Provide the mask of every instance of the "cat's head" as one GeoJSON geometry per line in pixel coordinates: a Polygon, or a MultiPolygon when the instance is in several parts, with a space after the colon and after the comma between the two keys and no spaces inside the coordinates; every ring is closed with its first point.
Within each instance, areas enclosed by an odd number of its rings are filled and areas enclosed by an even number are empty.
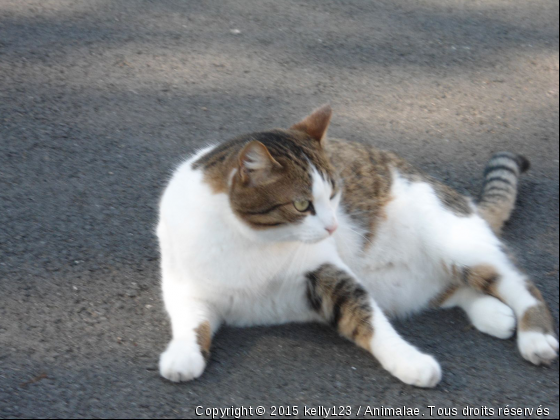
{"type": "Polygon", "coordinates": [[[239,138],[243,142],[243,146],[237,157],[236,168],[229,183],[229,196],[231,207],[244,226],[244,230],[260,239],[277,242],[298,241],[308,243],[314,243],[327,238],[334,233],[338,225],[336,214],[341,195],[341,182],[327,156],[325,149],[325,138],[332,112],[330,106],[324,106],[287,130],[276,130],[252,134],[239,138]]]}

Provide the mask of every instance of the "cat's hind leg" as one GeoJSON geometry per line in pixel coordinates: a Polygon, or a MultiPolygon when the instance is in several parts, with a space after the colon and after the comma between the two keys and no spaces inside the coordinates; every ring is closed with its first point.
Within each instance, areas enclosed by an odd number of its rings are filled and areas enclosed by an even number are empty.
{"type": "Polygon", "coordinates": [[[465,311],[473,326],[480,331],[489,335],[502,339],[509,339],[514,335],[516,327],[516,320],[515,315],[512,309],[497,298],[480,292],[468,286],[453,286],[440,297],[438,305],[443,308],[460,307],[465,311]]]}
{"type": "MultiPolygon", "coordinates": [[[[463,261],[452,267],[461,283],[480,293],[496,298],[511,308],[517,319],[517,334],[518,348],[525,359],[537,365],[550,363],[557,358],[558,344],[552,315],[540,292],[524,273],[520,271],[501,247],[496,246],[477,253],[482,256],[473,259],[471,254],[468,261],[463,261]]],[[[478,303],[480,314],[487,312],[486,316],[497,312],[508,312],[502,307],[489,301],[482,304],[480,300],[475,299],[470,302],[478,303]]],[[[507,315],[503,314],[495,319],[500,323],[506,324],[507,315]]],[[[484,323],[480,319],[479,326],[484,323]]]]}
{"type": "Polygon", "coordinates": [[[370,295],[346,267],[329,264],[325,264],[307,274],[307,297],[311,307],[327,322],[333,326],[339,333],[373,354],[385,369],[405,383],[420,387],[435,387],[441,379],[441,369],[435,358],[422,353],[402,338],[394,329],[386,317],[370,295]]]}

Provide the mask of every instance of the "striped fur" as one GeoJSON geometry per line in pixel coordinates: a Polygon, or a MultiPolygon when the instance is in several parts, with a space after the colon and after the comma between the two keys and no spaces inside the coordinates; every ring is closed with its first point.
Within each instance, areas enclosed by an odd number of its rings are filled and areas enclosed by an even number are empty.
{"type": "Polygon", "coordinates": [[[390,324],[365,287],[345,268],[327,262],[306,274],[307,286],[307,299],[310,309],[318,314],[321,318],[332,326],[343,336],[373,354],[385,369],[405,383],[422,387],[434,387],[441,379],[441,369],[433,357],[423,354],[400,337],[390,324]]]}
{"type": "Polygon", "coordinates": [[[361,347],[371,351],[370,345],[373,333],[373,328],[371,322],[373,311],[368,293],[353,277],[344,271],[330,264],[326,264],[307,274],[307,297],[311,307],[315,311],[331,324],[343,336],[353,341],[361,347]]]}
{"type": "Polygon", "coordinates": [[[525,157],[509,152],[501,152],[494,155],[490,160],[485,171],[485,179],[483,189],[478,204],[479,213],[489,224],[494,232],[499,235],[501,233],[503,226],[509,219],[514,208],[518,191],[518,182],[520,175],[526,172],[530,167],[530,163],[525,157]]]}

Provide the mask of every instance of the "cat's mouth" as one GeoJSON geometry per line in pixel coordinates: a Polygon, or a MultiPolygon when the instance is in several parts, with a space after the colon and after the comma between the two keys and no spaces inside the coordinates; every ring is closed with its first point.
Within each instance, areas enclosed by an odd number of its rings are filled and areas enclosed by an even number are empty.
{"type": "Polygon", "coordinates": [[[315,244],[323,241],[333,236],[327,233],[325,235],[317,236],[306,238],[302,238],[302,242],[308,244],[315,244]]]}

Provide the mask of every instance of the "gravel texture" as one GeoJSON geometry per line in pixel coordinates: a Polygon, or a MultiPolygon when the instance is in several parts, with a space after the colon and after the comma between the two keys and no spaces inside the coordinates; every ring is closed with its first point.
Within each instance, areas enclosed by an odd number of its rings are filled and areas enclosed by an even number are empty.
{"type": "Polygon", "coordinates": [[[291,125],[319,105],[330,101],[335,111],[330,134],[369,143],[395,151],[461,191],[477,194],[487,157],[503,149],[523,153],[532,160],[533,169],[523,180],[518,208],[505,235],[524,267],[543,291],[558,320],[559,212],[559,53],[558,2],[545,0],[283,1],[0,0],[0,417],[192,417],[196,407],[299,406],[302,418],[304,406],[360,405],[418,407],[426,419],[432,417],[428,408],[545,407],[558,418],[559,384],[558,362],[549,368],[536,368],[520,359],[514,340],[498,341],[472,329],[460,311],[431,312],[395,324],[410,341],[436,356],[444,368],[444,381],[434,390],[419,390],[399,383],[365,353],[322,326],[308,325],[222,330],[215,339],[211,363],[201,380],[176,386],[159,378],[156,362],[170,335],[159,292],[158,254],[154,231],[159,196],[173,168],[198,146],[250,131],[291,125]]]}

